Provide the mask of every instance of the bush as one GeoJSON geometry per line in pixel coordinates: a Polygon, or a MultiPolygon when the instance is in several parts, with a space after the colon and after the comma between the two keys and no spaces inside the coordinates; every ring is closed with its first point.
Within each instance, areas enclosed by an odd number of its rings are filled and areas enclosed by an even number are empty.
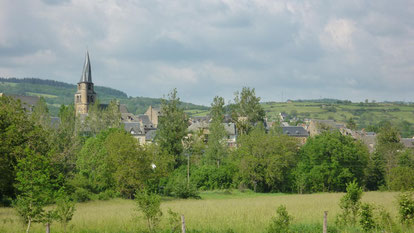
{"type": "Polygon", "coordinates": [[[189,198],[193,197],[195,198],[199,198],[197,189],[195,184],[194,183],[193,179],[189,179],[192,181],[188,184],[186,172],[186,168],[187,167],[183,166],[174,171],[169,177],[165,187],[164,194],[172,196],[182,198],[189,198]]]}
{"type": "Polygon", "coordinates": [[[113,190],[105,190],[105,191],[98,194],[97,195],[97,199],[100,200],[108,200],[116,197],[120,195],[119,194],[113,190]]]}
{"type": "Polygon", "coordinates": [[[409,190],[414,187],[414,169],[409,167],[395,167],[390,171],[389,178],[389,186],[391,190],[401,191],[408,190],[409,190]]]}
{"type": "Polygon", "coordinates": [[[373,206],[367,203],[365,203],[361,205],[360,217],[360,221],[359,222],[362,228],[365,232],[369,232],[373,230],[371,229],[374,229],[376,224],[375,224],[373,216],[373,206]]]}
{"type": "Polygon", "coordinates": [[[154,230],[158,224],[162,215],[162,212],[160,208],[161,202],[161,197],[145,190],[141,192],[137,192],[135,195],[135,199],[137,206],[137,210],[143,213],[145,219],[147,220],[149,231],[154,231],[154,230]]]}
{"type": "Polygon", "coordinates": [[[413,193],[402,193],[398,198],[399,210],[399,214],[401,223],[409,225],[413,223],[414,223],[414,206],[413,193]]]}
{"type": "Polygon", "coordinates": [[[339,225],[355,225],[357,218],[358,212],[360,208],[360,204],[361,204],[360,200],[363,193],[362,188],[358,186],[358,184],[354,181],[350,183],[348,183],[346,188],[347,192],[341,199],[339,204],[341,209],[342,209],[342,213],[337,216],[336,223],[339,225]]]}
{"type": "Polygon", "coordinates": [[[91,193],[87,190],[83,188],[76,188],[75,192],[73,194],[73,199],[77,202],[85,202],[91,200],[91,197],[92,193],[91,193]]]}
{"type": "Polygon", "coordinates": [[[286,233],[291,232],[289,229],[290,222],[292,219],[292,218],[288,213],[285,206],[282,205],[278,207],[277,212],[277,216],[273,217],[272,216],[272,220],[267,230],[267,232],[272,233],[286,233]]]}

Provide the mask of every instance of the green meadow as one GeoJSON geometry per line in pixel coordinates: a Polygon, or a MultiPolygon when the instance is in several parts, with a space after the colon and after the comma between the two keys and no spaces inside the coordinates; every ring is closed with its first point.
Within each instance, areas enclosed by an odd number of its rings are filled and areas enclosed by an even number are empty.
{"type": "MultiPolygon", "coordinates": [[[[315,232],[311,229],[321,229],[324,211],[328,211],[328,226],[333,225],[336,216],[340,211],[338,204],[344,193],[296,194],[262,194],[250,192],[241,192],[236,191],[213,191],[201,193],[201,199],[164,199],[162,203],[163,216],[158,231],[163,232],[169,232],[167,210],[169,209],[184,215],[188,232],[264,232],[279,205],[286,205],[288,213],[293,216],[293,227],[297,229],[309,229],[305,232],[315,232]]],[[[146,223],[135,210],[134,200],[114,199],[106,201],[93,201],[77,204],[73,219],[69,225],[69,232],[146,232],[146,223]]],[[[397,192],[365,192],[361,201],[383,206],[396,219],[398,212],[396,200],[397,192]]],[[[0,208],[0,232],[24,232],[25,228],[12,208],[0,208]]],[[[31,232],[44,232],[44,226],[38,223],[33,226],[31,232]]],[[[62,232],[61,226],[57,222],[51,225],[52,232],[62,232]]],[[[407,228],[405,232],[411,232],[407,228]]]]}

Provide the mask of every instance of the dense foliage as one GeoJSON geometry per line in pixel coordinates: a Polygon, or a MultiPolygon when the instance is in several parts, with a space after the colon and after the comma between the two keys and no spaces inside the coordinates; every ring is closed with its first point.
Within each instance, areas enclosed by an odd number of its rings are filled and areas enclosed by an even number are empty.
{"type": "MultiPolygon", "coordinates": [[[[296,192],[303,193],[348,191],[340,203],[343,212],[340,219],[352,225],[360,224],[367,231],[376,227],[385,229],[374,216],[381,216],[385,222],[388,218],[386,213],[378,212],[374,207],[358,202],[363,189],[374,190],[382,189],[397,190],[408,190],[414,188],[414,155],[412,149],[405,149],[400,140],[400,133],[394,125],[384,122],[378,130],[377,142],[372,154],[362,142],[332,129],[316,136],[308,138],[306,142],[284,135],[278,126],[270,128],[263,125],[264,115],[253,89],[244,88],[231,105],[226,107],[223,97],[215,97],[211,106],[210,129],[188,132],[188,117],[175,89],[162,102],[155,143],[140,145],[134,136],[123,129],[117,101],[113,101],[104,109],[99,108],[98,101],[91,109],[87,117],[82,118],[76,117],[73,105],[61,106],[59,112],[60,122],[52,125],[48,106],[43,98],[30,114],[22,108],[19,102],[7,97],[0,97],[0,198],[3,205],[13,204],[28,225],[29,230],[31,222],[41,222],[49,224],[53,221],[59,221],[66,225],[75,210],[73,201],[85,201],[93,199],[126,198],[141,198],[142,205],[154,195],[167,195],[182,198],[197,198],[200,190],[229,189],[238,188],[242,191],[249,189],[259,192],[296,192]],[[235,148],[227,145],[228,136],[223,124],[226,108],[230,109],[239,134],[235,148]],[[57,209],[52,211],[46,210],[45,206],[54,203],[57,209]]],[[[399,203],[409,212],[403,212],[409,219],[412,203],[406,198],[399,203]]],[[[151,215],[149,227],[153,231],[158,215],[151,215]]],[[[277,229],[279,220],[274,219],[275,225],[271,229],[277,229]]],[[[355,126],[351,119],[348,124],[355,126]]],[[[281,210],[279,215],[286,214],[281,210]]]]}

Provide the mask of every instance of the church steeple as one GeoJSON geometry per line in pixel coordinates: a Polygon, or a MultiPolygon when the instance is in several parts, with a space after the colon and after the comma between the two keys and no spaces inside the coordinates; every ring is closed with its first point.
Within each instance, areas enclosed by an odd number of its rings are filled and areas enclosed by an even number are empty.
{"type": "Polygon", "coordinates": [[[81,79],[79,83],[85,82],[88,83],[92,83],[91,68],[89,56],[89,54],[87,50],[86,53],[84,65],[82,74],[81,79]]]}
{"type": "Polygon", "coordinates": [[[87,114],[89,109],[90,105],[94,104],[96,99],[96,94],[94,91],[94,84],[92,83],[91,68],[90,62],[89,55],[88,51],[86,51],[86,56],[81,78],[77,86],[78,90],[76,94],[75,95],[75,103],[76,115],[85,114],[87,114]]]}

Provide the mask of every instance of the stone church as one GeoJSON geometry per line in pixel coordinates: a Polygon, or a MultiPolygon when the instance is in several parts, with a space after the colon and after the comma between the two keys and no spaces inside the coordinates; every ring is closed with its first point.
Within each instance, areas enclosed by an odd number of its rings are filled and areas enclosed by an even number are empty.
{"type": "Polygon", "coordinates": [[[77,85],[77,91],[75,95],[75,105],[76,115],[78,116],[82,114],[87,114],[90,107],[91,106],[95,103],[96,98],[96,94],[94,90],[94,85],[92,81],[91,68],[91,67],[88,50],[86,53],[85,61],[83,69],[81,78],[77,85]]]}
{"type": "MultiPolygon", "coordinates": [[[[148,143],[153,141],[158,122],[158,117],[160,113],[160,110],[149,106],[149,107],[145,114],[136,115],[128,112],[128,110],[125,105],[121,104],[120,103],[119,108],[121,115],[121,121],[123,124],[126,131],[130,133],[142,144],[148,143]]],[[[76,113],[76,116],[83,116],[87,115],[89,110],[96,100],[96,94],[94,90],[94,86],[92,79],[91,65],[88,50],[86,53],[85,60],[82,73],[81,78],[77,85],[77,91],[74,96],[74,100],[76,113]]],[[[107,106],[106,104],[102,104],[99,107],[104,110],[107,106]]]]}

